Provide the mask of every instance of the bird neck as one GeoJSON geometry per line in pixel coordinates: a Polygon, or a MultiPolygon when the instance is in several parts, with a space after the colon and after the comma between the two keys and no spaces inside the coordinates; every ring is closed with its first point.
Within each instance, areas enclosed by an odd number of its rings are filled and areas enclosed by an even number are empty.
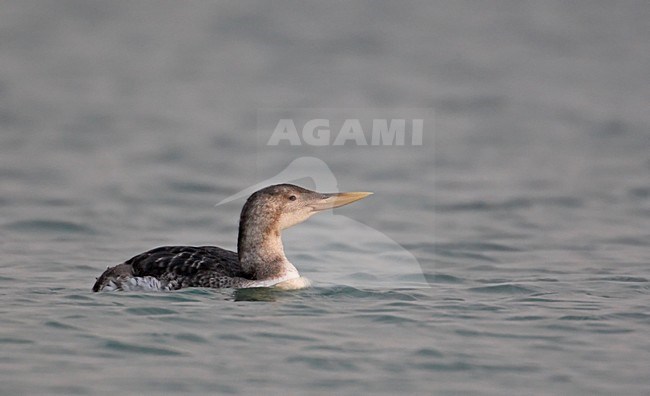
{"type": "Polygon", "coordinates": [[[284,252],[280,230],[275,226],[278,222],[263,223],[257,222],[253,219],[243,216],[240,220],[238,243],[238,255],[240,264],[242,269],[251,279],[262,280],[280,279],[281,280],[290,279],[299,276],[297,269],[293,265],[286,257],[284,252]]]}

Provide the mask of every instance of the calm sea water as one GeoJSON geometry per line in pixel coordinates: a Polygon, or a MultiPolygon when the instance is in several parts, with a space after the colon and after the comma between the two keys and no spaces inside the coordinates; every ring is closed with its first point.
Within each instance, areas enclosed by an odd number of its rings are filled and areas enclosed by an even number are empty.
{"type": "Polygon", "coordinates": [[[0,394],[287,394],[648,395],[650,360],[650,93],[646,79],[650,62],[650,7],[645,2],[408,2],[301,3],[233,2],[145,2],[21,1],[0,3],[0,394]],[[231,195],[276,176],[293,163],[298,185],[376,192],[371,198],[310,220],[285,233],[286,254],[314,286],[300,291],[194,289],[170,293],[90,293],[90,287],[102,270],[147,249],[164,244],[213,244],[234,249],[242,198],[214,207],[231,195]],[[278,153],[259,143],[258,115],[267,108],[302,109],[431,109],[435,115],[421,147],[359,147],[348,145],[325,151],[302,147],[278,153]]]}

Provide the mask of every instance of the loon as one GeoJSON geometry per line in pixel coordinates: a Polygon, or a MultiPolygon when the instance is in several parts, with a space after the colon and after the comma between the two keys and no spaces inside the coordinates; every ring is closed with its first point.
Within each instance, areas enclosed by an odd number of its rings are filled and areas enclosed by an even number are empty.
{"type": "Polygon", "coordinates": [[[240,215],[237,252],[213,246],[166,246],[158,247],[135,256],[121,264],[107,268],[97,280],[92,289],[95,293],[101,291],[130,290],[151,291],[155,290],[168,291],[189,287],[228,288],[271,287],[297,288],[309,286],[309,282],[300,276],[298,271],[285,255],[281,238],[281,231],[305,220],[317,212],[346,205],[366,197],[373,193],[367,192],[321,193],[290,184],[279,184],[266,187],[253,193],[247,200],[240,215]]]}

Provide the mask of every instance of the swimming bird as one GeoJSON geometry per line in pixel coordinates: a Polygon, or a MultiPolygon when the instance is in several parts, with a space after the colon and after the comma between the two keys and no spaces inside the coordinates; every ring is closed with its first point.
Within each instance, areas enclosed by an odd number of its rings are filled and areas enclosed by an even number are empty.
{"type": "Polygon", "coordinates": [[[288,285],[306,286],[296,268],[285,255],[280,232],[305,220],[320,211],[345,205],[366,197],[373,193],[365,192],[321,193],[290,184],[277,184],[255,191],[247,200],[240,214],[237,253],[214,246],[166,246],[155,248],[135,256],[121,264],[106,269],[93,286],[92,291],[135,290],[175,290],[187,287],[230,288],[265,287],[288,285]]]}

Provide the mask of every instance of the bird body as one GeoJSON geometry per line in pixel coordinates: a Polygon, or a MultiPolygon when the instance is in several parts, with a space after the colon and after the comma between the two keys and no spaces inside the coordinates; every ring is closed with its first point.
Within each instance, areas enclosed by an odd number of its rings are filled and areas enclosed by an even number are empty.
{"type": "Polygon", "coordinates": [[[281,184],[264,188],[252,194],[243,207],[240,218],[237,252],[213,246],[162,246],[139,254],[116,266],[107,268],[94,284],[92,291],[135,290],[175,290],[188,287],[233,288],[283,286],[291,287],[309,285],[291,262],[285,257],[280,231],[303,221],[319,211],[345,205],[368,196],[366,192],[323,194],[290,184],[281,184]]]}

